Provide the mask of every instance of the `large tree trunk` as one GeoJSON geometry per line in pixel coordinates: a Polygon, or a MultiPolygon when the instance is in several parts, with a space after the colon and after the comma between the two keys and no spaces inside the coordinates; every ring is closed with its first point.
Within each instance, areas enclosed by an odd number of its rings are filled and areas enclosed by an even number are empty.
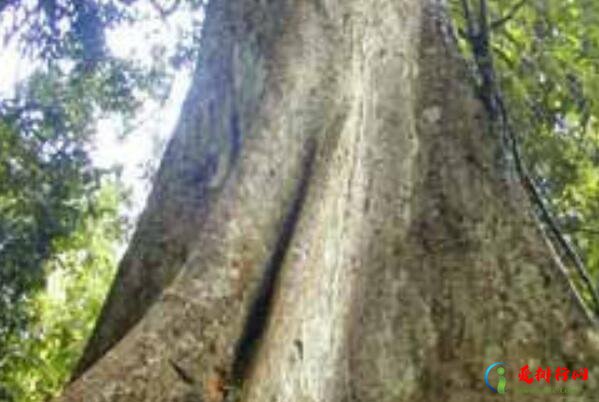
{"type": "MultiPolygon", "coordinates": [[[[499,360],[513,365],[567,365],[591,368],[582,400],[596,400],[598,340],[581,307],[572,298],[555,256],[536,224],[523,192],[501,162],[499,140],[490,134],[487,114],[466,85],[465,71],[442,32],[441,6],[434,0],[212,0],[208,7],[200,61],[180,122],[166,154],[151,197],[79,370],[88,369],[68,387],[60,401],[202,401],[303,402],[478,401],[492,395],[482,380],[486,365],[499,360]]],[[[507,400],[527,400],[510,393],[507,400]]]]}

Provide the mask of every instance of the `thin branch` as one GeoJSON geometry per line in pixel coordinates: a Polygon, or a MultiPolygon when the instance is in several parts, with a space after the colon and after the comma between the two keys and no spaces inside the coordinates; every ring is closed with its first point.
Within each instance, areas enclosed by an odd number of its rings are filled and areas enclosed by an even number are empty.
{"type": "Polygon", "coordinates": [[[523,49],[525,45],[521,42],[516,39],[509,31],[506,30],[501,33],[502,37],[505,37],[507,40],[509,42],[516,47],[521,50],[523,49]]]}
{"type": "Polygon", "coordinates": [[[502,26],[514,17],[519,10],[526,4],[528,0],[520,0],[519,2],[514,5],[506,15],[502,17],[498,20],[492,22],[490,26],[491,30],[494,30],[499,28],[502,26]]]}
{"type": "Polygon", "coordinates": [[[166,18],[178,9],[180,2],[180,0],[174,0],[170,7],[166,8],[160,4],[159,4],[158,0],[150,0],[151,5],[158,11],[161,17],[162,18],[166,18]]]}
{"type": "Polygon", "coordinates": [[[510,58],[505,52],[504,50],[497,46],[492,46],[492,51],[497,55],[507,64],[511,67],[514,67],[515,63],[515,61],[510,58]]]}
{"type": "MultiPolygon", "coordinates": [[[[522,159],[516,135],[510,123],[507,111],[500,91],[494,79],[494,69],[492,57],[490,50],[490,31],[488,21],[488,7],[487,0],[479,0],[479,15],[477,23],[477,32],[473,31],[474,22],[471,15],[467,0],[461,0],[467,22],[469,40],[473,51],[474,61],[482,81],[478,89],[479,95],[492,119],[499,117],[503,138],[507,147],[511,151],[516,172],[533,205],[538,209],[538,218],[545,225],[555,242],[572,262],[584,285],[587,289],[593,301],[595,314],[599,314],[599,293],[593,283],[583,261],[571,244],[564,236],[553,215],[549,210],[542,195],[537,188],[522,159]]],[[[517,4],[509,14],[513,14],[526,2],[523,0],[521,5],[517,4]]],[[[573,282],[569,280],[569,285],[573,293],[578,294],[573,282]]],[[[576,298],[581,301],[581,297],[576,298]]]]}
{"type": "Polygon", "coordinates": [[[488,7],[487,0],[479,0],[479,34],[484,35],[484,39],[487,43],[490,39],[489,37],[490,31],[489,33],[488,14],[488,7]]]}
{"type": "Polygon", "coordinates": [[[475,30],[468,0],[461,0],[462,6],[464,13],[464,17],[466,22],[467,30],[467,36],[471,38],[475,35],[475,30]]]}
{"type": "Polygon", "coordinates": [[[566,232],[571,233],[580,233],[578,232],[587,233],[593,235],[599,235],[599,229],[591,228],[582,227],[578,228],[575,228],[567,229],[566,232]]]}
{"type": "Polygon", "coordinates": [[[554,244],[547,234],[540,220],[536,220],[536,224],[541,235],[548,248],[560,274],[563,276],[567,289],[575,303],[580,306],[583,313],[590,323],[595,326],[599,326],[599,323],[597,319],[597,314],[590,309],[578,290],[573,280],[556,249],[554,244]]]}
{"type": "Polygon", "coordinates": [[[553,216],[546,205],[543,198],[523,163],[517,140],[507,116],[507,111],[500,94],[496,93],[495,97],[500,109],[504,129],[510,143],[516,171],[522,182],[525,189],[530,196],[533,203],[539,210],[539,214],[541,219],[547,226],[554,239],[573,264],[590,294],[595,306],[595,315],[599,310],[599,293],[594,285],[590,276],[581,258],[570,243],[564,236],[553,216]]]}

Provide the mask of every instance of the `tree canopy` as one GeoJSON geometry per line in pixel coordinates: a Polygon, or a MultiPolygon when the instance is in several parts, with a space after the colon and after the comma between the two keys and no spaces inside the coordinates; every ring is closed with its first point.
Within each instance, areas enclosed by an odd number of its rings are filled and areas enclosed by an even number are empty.
{"type": "Polygon", "coordinates": [[[192,45],[196,40],[189,28],[179,27],[179,41],[167,60],[159,59],[144,63],[134,59],[115,56],[107,44],[106,33],[117,27],[134,24],[149,18],[160,18],[166,24],[170,15],[178,10],[197,11],[202,2],[189,1],[162,7],[159,2],[125,1],[68,1],[55,0],[21,1],[1,0],[0,5],[0,60],[12,56],[7,49],[16,48],[24,61],[31,63],[34,71],[24,81],[14,83],[12,91],[0,94],[0,400],[40,400],[57,391],[68,376],[92,327],[115,270],[118,246],[124,241],[128,224],[123,215],[127,192],[118,178],[118,167],[108,169],[96,166],[90,154],[98,134],[98,121],[105,119],[119,121],[123,136],[135,128],[140,110],[149,98],[162,104],[167,98],[174,73],[191,62],[195,51],[192,45]],[[52,294],[51,286],[63,287],[61,297],[52,294]]]}

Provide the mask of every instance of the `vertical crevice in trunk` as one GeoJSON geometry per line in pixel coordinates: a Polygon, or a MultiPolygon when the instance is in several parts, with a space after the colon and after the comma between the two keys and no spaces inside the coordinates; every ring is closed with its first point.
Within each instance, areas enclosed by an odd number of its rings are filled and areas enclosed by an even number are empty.
{"type": "Polygon", "coordinates": [[[263,271],[263,275],[258,286],[254,300],[250,305],[241,336],[237,343],[231,371],[231,379],[234,387],[240,387],[258,350],[271,313],[274,294],[277,287],[277,281],[296,228],[308,190],[313,171],[313,167],[316,150],[316,142],[312,139],[308,139],[305,154],[301,163],[300,175],[294,195],[286,215],[282,223],[271,255],[263,271]]]}

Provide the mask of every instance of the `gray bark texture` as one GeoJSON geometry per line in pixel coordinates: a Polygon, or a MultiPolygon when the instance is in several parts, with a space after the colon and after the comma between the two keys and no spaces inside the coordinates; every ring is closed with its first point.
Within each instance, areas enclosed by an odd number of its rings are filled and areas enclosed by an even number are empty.
{"type": "Polygon", "coordinates": [[[496,398],[483,382],[485,367],[498,360],[509,364],[508,388],[518,384],[513,372],[526,365],[589,367],[589,380],[575,384],[581,391],[575,396],[530,396],[505,393],[505,400],[599,400],[599,337],[579,305],[575,303],[551,246],[539,230],[525,194],[501,161],[500,141],[490,133],[489,118],[467,84],[466,71],[451,42],[444,39],[442,6],[435,0],[212,0],[208,6],[198,67],[177,128],[164,157],[152,193],[76,376],[58,401],[110,402],[317,402],[484,401],[496,398]]]}

